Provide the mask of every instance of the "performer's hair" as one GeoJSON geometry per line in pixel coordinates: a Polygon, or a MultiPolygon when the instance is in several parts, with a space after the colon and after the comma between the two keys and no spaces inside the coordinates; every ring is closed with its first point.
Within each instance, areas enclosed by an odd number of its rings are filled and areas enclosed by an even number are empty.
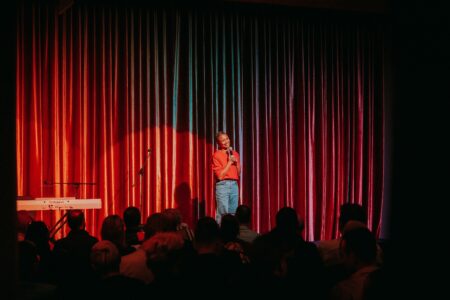
{"type": "Polygon", "coordinates": [[[227,133],[223,131],[220,131],[216,133],[215,138],[217,142],[219,137],[219,136],[223,135],[227,135],[227,133]]]}

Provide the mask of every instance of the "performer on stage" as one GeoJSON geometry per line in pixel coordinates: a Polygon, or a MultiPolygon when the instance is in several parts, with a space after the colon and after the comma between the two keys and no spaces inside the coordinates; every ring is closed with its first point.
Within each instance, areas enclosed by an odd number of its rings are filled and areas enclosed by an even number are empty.
{"type": "Polygon", "coordinates": [[[230,140],[228,136],[225,132],[219,131],[216,135],[216,139],[219,149],[215,151],[212,157],[212,167],[216,181],[215,185],[216,207],[216,220],[218,224],[220,224],[222,216],[228,213],[234,214],[238,205],[239,192],[238,189],[238,182],[241,170],[239,154],[230,147],[230,140]]]}

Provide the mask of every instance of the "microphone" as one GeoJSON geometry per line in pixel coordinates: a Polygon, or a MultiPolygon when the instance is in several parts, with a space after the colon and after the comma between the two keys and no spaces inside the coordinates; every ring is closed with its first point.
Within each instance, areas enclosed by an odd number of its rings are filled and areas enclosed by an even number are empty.
{"type": "Polygon", "coordinates": [[[230,146],[228,149],[228,153],[231,157],[232,154],[233,148],[230,146]]]}

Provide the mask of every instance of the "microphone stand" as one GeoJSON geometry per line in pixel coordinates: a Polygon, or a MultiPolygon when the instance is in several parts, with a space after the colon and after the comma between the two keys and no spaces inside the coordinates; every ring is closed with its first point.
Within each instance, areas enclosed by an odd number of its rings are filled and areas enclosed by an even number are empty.
{"type": "MultiPolygon", "coordinates": [[[[94,182],[50,182],[44,181],[44,185],[70,185],[75,187],[76,191],[76,197],[74,198],[78,199],[79,197],[79,189],[80,185],[96,185],[96,183],[94,182]]],[[[59,230],[67,223],[68,219],[68,211],[65,212],[65,213],[55,224],[49,231],[50,234],[51,232],[50,239],[52,241],[54,241],[54,237],[59,230]]]]}
{"type": "Polygon", "coordinates": [[[141,167],[138,172],[139,180],[139,190],[140,204],[140,208],[141,214],[144,220],[143,207],[143,201],[144,203],[143,194],[143,177],[145,173],[145,167],[148,160],[151,154],[152,150],[152,149],[149,148],[147,151],[147,154],[145,159],[141,167]]]}

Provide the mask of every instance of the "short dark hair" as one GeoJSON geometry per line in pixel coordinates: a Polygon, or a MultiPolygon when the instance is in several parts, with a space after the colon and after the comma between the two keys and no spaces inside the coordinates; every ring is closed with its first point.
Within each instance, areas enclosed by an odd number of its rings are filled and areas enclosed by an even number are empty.
{"type": "Polygon", "coordinates": [[[220,231],[218,223],[212,218],[207,216],[199,219],[197,222],[195,231],[196,243],[205,244],[210,244],[220,238],[220,231]]]}
{"type": "Polygon", "coordinates": [[[166,217],[168,224],[169,230],[172,231],[176,231],[178,227],[181,223],[182,222],[182,218],[181,213],[179,209],[171,208],[167,208],[161,213],[166,217]]]}
{"type": "Polygon", "coordinates": [[[123,214],[123,219],[126,227],[129,228],[133,227],[137,227],[139,226],[141,221],[141,217],[140,210],[136,207],[131,206],[127,208],[126,208],[123,214]]]}
{"type": "Polygon", "coordinates": [[[159,232],[165,232],[170,231],[170,221],[167,215],[168,214],[161,213],[157,212],[159,213],[154,213],[147,217],[146,224],[144,225],[145,239],[147,239],[159,232]]]}
{"type": "Polygon", "coordinates": [[[250,222],[251,218],[251,210],[249,206],[242,204],[237,207],[235,215],[239,223],[244,224],[246,224],[250,222]]]}
{"type": "Polygon", "coordinates": [[[288,207],[283,207],[277,212],[276,217],[276,227],[283,230],[298,230],[299,228],[299,222],[297,213],[294,208],[288,207]]]}
{"type": "Polygon", "coordinates": [[[67,219],[67,223],[71,230],[74,230],[81,229],[84,224],[84,220],[85,220],[83,211],[81,210],[71,210],[68,212],[67,219]]]}
{"type": "Polygon", "coordinates": [[[103,221],[101,228],[101,234],[102,240],[108,240],[114,243],[119,248],[124,242],[125,233],[124,228],[124,223],[122,219],[121,219],[119,215],[108,215],[103,221]]]}
{"type": "Polygon", "coordinates": [[[229,135],[227,133],[223,131],[218,131],[220,132],[217,132],[215,136],[215,140],[218,141],[219,136],[224,135],[229,135]]]}
{"type": "Polygon", "coordinates": [[[367,225],[367,214],[363,207],[360,205],[356,203],[345,203],[340,206],[339,227],[339,229],[342,231],[345,226],[350,220],[359,221],[366,225],[367,225]]]}
{"type": "Polygon", "coordinates": [[[239,223],[235,215],[230,214],[226,214],[222,217],[219,231],[222,238],[224,242],[228,242],[232,241],[236,239],[239,233],[239,223]]]}

